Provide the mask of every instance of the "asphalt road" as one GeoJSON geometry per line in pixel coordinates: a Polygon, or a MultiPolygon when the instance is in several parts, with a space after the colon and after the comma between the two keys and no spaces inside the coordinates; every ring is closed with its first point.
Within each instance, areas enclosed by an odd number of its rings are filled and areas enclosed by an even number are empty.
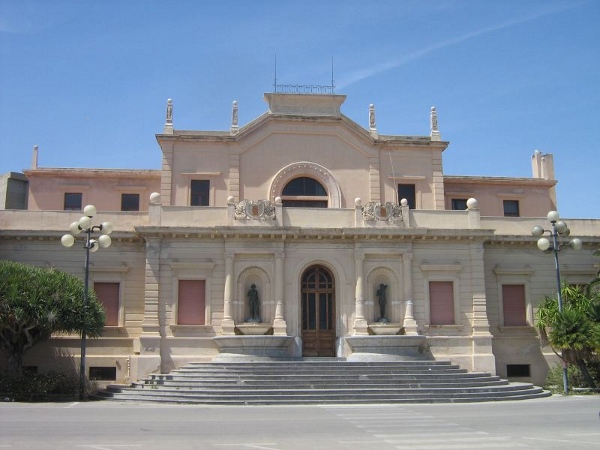
{"type": "Polygon", "coordinates": [[[103,449],[110,450],[161,449],[262,450],[346,449],[350,450],[425,449],[569,449],[600,449],[600,396],[553,397],[536,400],[464,404],[298,406],[195,406],[128,404],[112,402],[60,403],[46,404],[0,403],[0,449],[103,449]]]}

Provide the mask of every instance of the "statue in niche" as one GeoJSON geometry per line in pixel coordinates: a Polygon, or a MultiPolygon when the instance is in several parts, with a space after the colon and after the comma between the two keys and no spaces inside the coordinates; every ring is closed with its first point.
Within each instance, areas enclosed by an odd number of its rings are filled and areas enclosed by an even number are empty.
{"type": "Polygon", "coordinates": [[[249,304],[250,316],[247,322],[260,322],[260,304],[258,292],[255,284],[252,284],[250,289],[247,294],[249,304]]]}
{"type": "Polygon", "coordinates": [[[386,302],[387,304],[386,292],[388,285],[381,283],[378,290],[377,289],[376,295],[378,298],[380,310],[380,317],[378,322],[383,323],[388,323],[389,321],[385,316],[386,302]]]}

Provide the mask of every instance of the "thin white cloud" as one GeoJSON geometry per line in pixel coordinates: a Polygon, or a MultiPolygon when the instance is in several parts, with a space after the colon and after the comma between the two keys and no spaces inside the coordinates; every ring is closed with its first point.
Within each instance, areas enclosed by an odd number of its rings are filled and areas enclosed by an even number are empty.
{"type": "Polygon", "coordinates": [[[467,33],[458,37],[446,40],[416,51],[404,57],[393,59],[375,66],[369,68],[356,70],[348,74],[336,87],[337,89],[345,88],[355,83],[374,76],[386,71],[402,66],[414,60],[444,48],[462,43],[480,36],[511,27],[520,24],[538,19],[545,16],[576,7],[583,3],[576,3],[564,7],[548,9],[531,15],[511,20],[467,33]]]}

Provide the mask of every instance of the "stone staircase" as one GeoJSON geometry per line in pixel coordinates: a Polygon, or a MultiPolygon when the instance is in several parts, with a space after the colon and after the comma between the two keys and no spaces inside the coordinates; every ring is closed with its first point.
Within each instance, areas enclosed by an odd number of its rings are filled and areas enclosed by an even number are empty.
{"type": "Polygon", "coordinates": [[[488,373],[468,372],[448,362],[438,361],[366,362],[351,362],[334,358],[304,359],[300,360],[248,362],[192,363],[168,374],[155,374],[130,386],[110,385],[104,390],[97,393],[96,398],[140,402],[163,402],[187,404],[227,404],[236,405],[255,404],[330,404],[353,403],[418,403],[473,402],[529,399],[549,396],[550,393],[528,383],[510,383],[488,373]]]}

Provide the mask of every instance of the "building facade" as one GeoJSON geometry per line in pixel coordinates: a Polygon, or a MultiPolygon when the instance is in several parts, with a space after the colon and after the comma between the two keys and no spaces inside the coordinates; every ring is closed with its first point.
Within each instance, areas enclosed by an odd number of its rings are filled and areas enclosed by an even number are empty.
{"type": "MultiPolygon", "coordinates": [[[[430,136],[379,135],[373,105],[369,109],[369,124],[364,128],[341,113],[344,95],[267,93],[268,111],[244,126],[238,126],[238,105],[234,101],[229,131],[187,131],[174,128],[172,101],[168,102],[164,130],[156,136],[162,155],[162,170],[58,169],[38,167],[36,148],[32,167],[24,172],[29,182],[28,211],[0,210],[0,258],[54,267],[82,276],[83,251],[62,248],[59,240],[87,203],[96,205],[99,220],[113,223],[113,246],[93,253],[89,278],[108,313],[104,336],[88,342],[88,371],[126,383],[153,372],[166,372],[189,362],[242,357],[345,357],[351,359],[395,359],[421,355],[453,361],[465,368],[542,384],[554,356],[550,349],[542,349],[533,325],[537,302],[557,289],[553,259],[537,249],[531,227],[544,224],[547,211],[557,209],[552,154],[533,153],[531,178],[444,176],[442,156],[449,143],[442,140],[434,107],[430,113],[430,136]]],[[[571,234],[584,240],[583,251],[561,253],[562,276],[570,283],[587,283],[595,274],[593,253],[600,242],[600,220],[568,219],[571,234]]],[[[31,350],[25,361],[41,370],[66,367],[79,357],[79,336],[59,335],[31,350]]]]}

